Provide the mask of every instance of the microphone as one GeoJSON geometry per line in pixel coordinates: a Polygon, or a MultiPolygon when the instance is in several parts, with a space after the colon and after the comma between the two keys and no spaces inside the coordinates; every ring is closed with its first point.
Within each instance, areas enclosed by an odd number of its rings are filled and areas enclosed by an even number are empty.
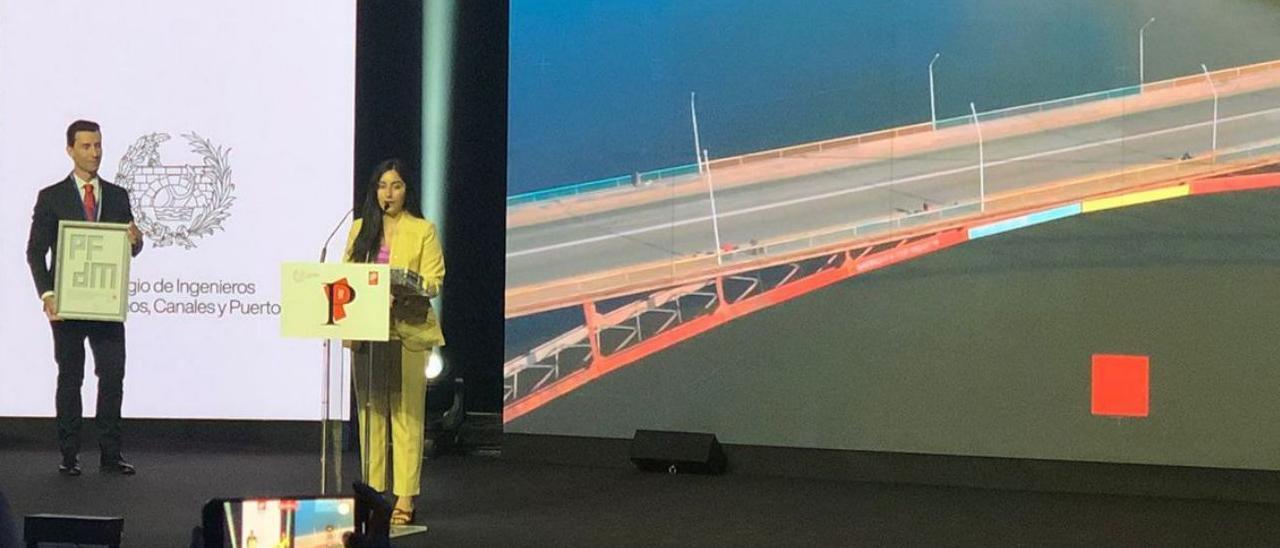
{"type": "Polygon", "coordinates": [[[328,245],[331,243],[332,239],[345,222],[349,216],[353,214],[355,208],[353,208],[348,210],[343,216],[326,239],[321,249],[319,261],[323,263],[326,259],[328,245]]]}

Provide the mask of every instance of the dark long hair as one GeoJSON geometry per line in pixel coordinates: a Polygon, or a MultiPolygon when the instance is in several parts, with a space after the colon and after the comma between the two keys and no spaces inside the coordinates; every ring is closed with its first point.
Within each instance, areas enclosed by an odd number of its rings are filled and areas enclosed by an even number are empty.
{"type": "Polygon", "coordinates": [[[420,218],[422,217],[419,189],[410,178],[404,162],[395,158],[381,161],[374,169],[366,190],[365,198],[359,212],[358,218],[363,220],[352,249],[351,262],[373,262],[377,258],[383,231],[383,212],[378,202],[377,191],[380,178],[388,171],[396,171],[405,182],[405,192],[404,211],[420,218]]]}

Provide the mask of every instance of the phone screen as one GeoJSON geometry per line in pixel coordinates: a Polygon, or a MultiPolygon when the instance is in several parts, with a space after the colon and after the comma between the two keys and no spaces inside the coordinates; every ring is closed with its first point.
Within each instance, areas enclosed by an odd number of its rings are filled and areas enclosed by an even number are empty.
{"type": "Polygon", "coordinates": [[[349,497],[300,497],[296,498],[225,499],[211,501],[205,508],[205,535],[216,531],[217,547],[232,548],[298,548],[343,547],[343,536],[355,529],[355,500],[349,497]]]}

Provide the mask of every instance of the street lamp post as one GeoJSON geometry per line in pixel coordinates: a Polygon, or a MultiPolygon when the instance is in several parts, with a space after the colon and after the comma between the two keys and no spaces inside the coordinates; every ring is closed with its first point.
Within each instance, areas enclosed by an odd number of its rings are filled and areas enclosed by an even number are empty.
{"type": "Polygon", "coordinates": [[[940,53],[935,53],[935,55],[930,62],[928,66],[930,99],[932,129],[936,132],[937,126],[936,109],[934,83],[933,66],[940,56],[940,53]]]}
{"type": "Polygon", "coordinates": [[[706,169],[705,174],[708,186],[709,196],[711,205],[713,229],[715,244],[715,251],[718,265],[723,265],[721,241],[718,226],[718,216],[711,171],[709,164],[709,157],[708,152],[704,149],[701,153],[701,163],[706,169]]]}
{"type": "Polygon", "coordinates": [[[691,97],[690,102],[693,132],[695,148],[695,158],[697,165],[699,174],[703,174],[703,166],[698,127],[696,112],[696,93],[691,91],[691,97]]]}
{"type": "Polygon", "coordinates": [[[1144,38],[1144,30],[1157,19],[1155,17],[1151,17],[1140,29],[1139,34],[1139,68],[1140,74],[1139,83],[1141,87],[1145,82],[1145,61],[1144,38]]]}
{"type": "Polygon", "coordinates": [[[980,188],[980,211],[985,212],[985,162],[983,137],[980,123],[973,101],[970,105],[973,118],[978,134],[979,154],[980,188]]]}
{"type": "Polygon", "coordinates": [[[1212,135],[1211,148],[1211,157],[1213,162],[1216,163],[1216,154],[1218,130],[1218,114],[1219,96],[1215,85],[1206,65],[1202,63],[1202,70],[1209,84],[1214,97],[1213,110],[1212,135]]]}

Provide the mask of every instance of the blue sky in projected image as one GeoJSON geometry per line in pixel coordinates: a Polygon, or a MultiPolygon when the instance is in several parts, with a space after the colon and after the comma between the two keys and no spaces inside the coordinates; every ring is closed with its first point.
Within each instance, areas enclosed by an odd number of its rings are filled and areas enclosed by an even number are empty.
{"type": "Polygon", "coordinates": [[[740,0],[675,0],[605,1],[512,0],[511,6],[508,194],[693,162],[688,93],[696,91],[703,144],[713,158],[928,120],[927,66],[935,51],[943,53],[936,66],[938,117],[962,115],[971,100],[984,110],[1130,85],[1137,81],[1137,29],[1152,15],[1160,19],[1147,30],[1147,79],[1154,80],[1197,72],[1201,61],[1214,68],[1280,58],[1280,3],[1273,0],[1076,0],[1072,1],[1008,0],[805,2],[740,0]]]}

